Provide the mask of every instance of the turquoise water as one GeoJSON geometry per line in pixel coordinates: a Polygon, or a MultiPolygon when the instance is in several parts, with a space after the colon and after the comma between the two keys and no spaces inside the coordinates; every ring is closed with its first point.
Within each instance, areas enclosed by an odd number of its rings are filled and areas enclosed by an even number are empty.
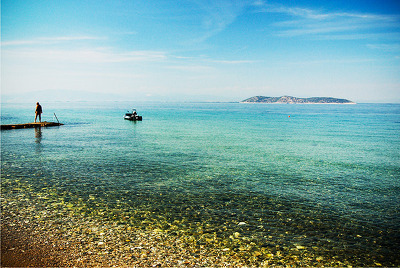
{"type": "MultiPolygon", "coordinates": [[[[277,105],[228,103],[136,103],[135,107],[144,118],[140,123],[122,120],[125,112],[133,103],[108,102],[103,103],[72,103],[42,104],[44,111],[42,120],[54,121],[53,112],[64,125],[60,127],[1,131],[1,165],[4,199],[15,181],[26,183],[34,192],[55,191],[54,196],[77,206],[81,204],[80,212],[88,217],[98,217],[113,221],[123,222],[122,215],[129,215],[129,224],[143,228],[154,226],[165,229],[171,228],[171,222],[186,222],[177,227],[187,235],[199,236],[199,231],[215,234],[224,246],[237,249],[232,234],[239,233],[259,248],[265,247],[274,253],[294,248],[307,250],[325,258],[338,258],[353,265],[400,265],[398,250],[400,246],[400,104],[314,105],[277,105]],[[148,212],[144,220],[136,211],[148,212]]],[[[18,104],[2,104],[2,124],[32,122],[34,115],[34,105],[18,104]]]]}

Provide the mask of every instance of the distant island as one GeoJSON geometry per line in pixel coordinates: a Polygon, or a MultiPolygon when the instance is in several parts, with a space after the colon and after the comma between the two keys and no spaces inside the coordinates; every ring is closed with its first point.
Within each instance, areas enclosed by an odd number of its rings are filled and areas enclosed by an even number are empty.
{"type": "Polygon", "coordinates": [[[271,97],[259,96],[256,96],[249,98],[242,101],[242,103],[274,103],[281,104],[279,103],[286,104],[355,104],[355,103],[349,100],[345,99],[341,99],[329,97],[319,97],[303,98],[299,98],[291,96],[271,97]]]}

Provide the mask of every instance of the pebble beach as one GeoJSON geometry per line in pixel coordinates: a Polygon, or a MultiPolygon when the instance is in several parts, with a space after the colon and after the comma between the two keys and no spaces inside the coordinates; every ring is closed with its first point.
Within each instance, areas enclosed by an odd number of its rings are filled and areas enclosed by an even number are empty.
{"type": "Polygon", "coordinates": [[[234,233],[229,249],[224,242],[207,233],[190,237],[176,234],[172,234],[156,228],[139,229],[134,226],[113,224],[109,222],[91,221],[86,218],[78,216],[70,210],[65,210],[61,216],[59,211],[49,210],[34,202],[3,199],[2,234],[2,267],[105,267],[257,267],[280,266],[349,266],[349,263],[344,263],[336,259],[327,260],[320,256],[311,255],[304,247],[291,248],[286,251],[272,248],[259,248],[246,237],[241,237],[239,233],[234,233]],[[232,246],[237,243],[236,247],[232,246]]]}
{"type": "MultiPolygon", "coordinates": [[[[2,267],[161,267],[258,267],[281,266],[330,266],[351,267],[352,263],[346,260],[342,261],[339,256],[331,258],[317,254],[318,248],[308,248],[299,244],[288,247],[272,243],[261,245],[254,239],[243,235],[238,231],[246,227],[247,223],[238,221],[236,231],[226,239],[221,239],[216,233],[199,226],[197,231],[188,235],[189,231],[184,224],[177,222],[170,222],[167,229],[160,229],[160,223],[152,223],[146,222],[138,226],[129,224],[129,220],[125,221],[106,221],[83,216],[80,208],[67,204],[54,206],[54,201],[50,201],[46,195],[27,192],[22,190],[20,182],[17,187],[9,188],[11,182],[3,179],[2,208],[2,267]]],[[[381,263],[373,262],[373,266],[381,266],[381,263]]]]}

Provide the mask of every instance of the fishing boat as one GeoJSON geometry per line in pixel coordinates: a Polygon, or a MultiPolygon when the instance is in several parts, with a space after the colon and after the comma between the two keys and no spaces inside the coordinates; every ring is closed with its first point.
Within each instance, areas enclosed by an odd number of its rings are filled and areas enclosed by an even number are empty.
{"type": "Polygon", "coordinates": [[[127,112],[124,117],[125,120],[138,121],[142,121],[142,116],[139,116],[136,111],[136,109],[132,109],[132,112],[127,111],[127,112]]]}

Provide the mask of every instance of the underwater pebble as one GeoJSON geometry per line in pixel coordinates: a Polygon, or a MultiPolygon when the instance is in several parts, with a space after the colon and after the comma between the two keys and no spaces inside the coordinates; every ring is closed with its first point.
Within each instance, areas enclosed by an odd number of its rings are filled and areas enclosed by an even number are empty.
{"type": "MultiPolygon", "coordinates": [[[[14,218],[26,219],[30,226],[39,226],[35,236],[47,238],[46,244],[55,249],[63,249],[67,255],[62,267],[116,267],[120,266],[135,267],[175,267],[179,266],[208,267],[216,266],[231,267],[290,266],[342,266],[357,265],[343,260],[343,255],[338,255],[334,261],[329,257],[318,256],[324,248],[323,244],[315,243],[315,247],[306,247],[298,244],[306,243],[302,239],[308,236],[302,233],[291,243],[280,243],[279,233],[273,230],[269,225],[265,223],[265,230],[258,230],[266,246],[261,248],[257,237],[253,237],[246,232],[239,233],[234,231],[244,229],[236,226],[245,226],[249,223],[233,221],[225,223],[225,235],[230,235],[231,239],[218,237],[212,224],[199,224],[194,228],[188,222],[178,221],[170,222],[165,219],[159,220],[169,227],[155,226],[152,219],[147,222],[147,229],[140,229],[140,224],[127,220],[126,224],[115,224],[114,219],[109,221],[102,219],[96,211],[96,219],[79,214],[74,216],[70,211],[79,211],[83,207],[78,203],[61,203],[64,207],[69,205],[72,209],[64,213],[61,206],[53,207],[51,202],[44,204],[26,198],[23,210],[6,212],[14,218]],[[195,244],[199,237],[210,244],[195,244]],[[188,226],[199,233],[189,232],[183,233],[188,226]],[[102,237],[107,234],[107,241],[99,241],[102,237]],[[39,214],[45,216],[40,219],[34,218],[39,214]],[[298,251],[307,248],[311,251],[298,251]],[[27,209],[28,204],[33,207],[27,209]],[[293,247],[295,251],[289,252],[293,247]]],[[[118,217],[118,209],[112,212],[104,210],[101,215],[118,217]]],[[[20,205],[22,201],[16,199],[11,204],[20,205]]],[[[149,213],[144,213],[142,219],[151,218],[149,213]]],[[[123,212],[120,219],[129,219],[123,212]]],[[[383,266],[378,262],[371,262],[376,266],[383,266]]],[[[8,227],[14,225],[9,219],[8,227]]],[[[3,202],[3,206],[7,206],[8,202],[3,202]]],[[[131,220],[137,220],[132,215],[131,220]]]]}

